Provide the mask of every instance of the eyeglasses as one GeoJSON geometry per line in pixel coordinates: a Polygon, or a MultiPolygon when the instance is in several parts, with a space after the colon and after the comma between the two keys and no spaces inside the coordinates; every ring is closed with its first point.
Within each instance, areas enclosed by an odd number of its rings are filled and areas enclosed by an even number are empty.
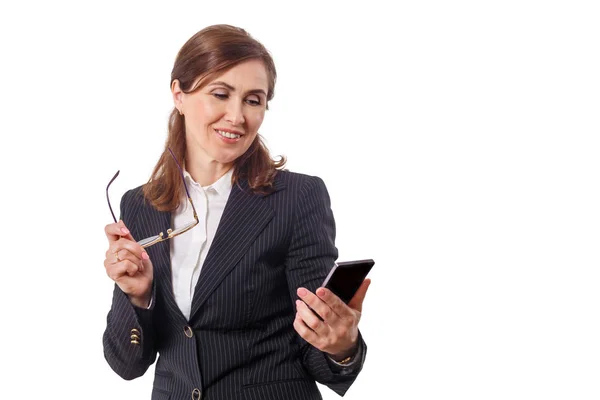
{"type": "MultiPolygon", "coordinates": [[[[188,199],[193,211],[194,221],[187,224],[180,228],[174,230],[170,229],[167,230],[167,236],[164,236],[163,232],[161,232],[157,235],[146,238],[136,242],[144,248],[149,247],[160,242],[165,241],[188,231],[198,224],[199,224],[199,219],[198,217],[186,184],[182,169],[170,148],[169,151],[175,161],[180,172],[188,199]]],[[[109,208],[115,223],[117,223],[117,220],[111,206],[108,191],[109,187],[118,176],[120,172],[118,170],[107,186],[106,193],[109,208]]]]}

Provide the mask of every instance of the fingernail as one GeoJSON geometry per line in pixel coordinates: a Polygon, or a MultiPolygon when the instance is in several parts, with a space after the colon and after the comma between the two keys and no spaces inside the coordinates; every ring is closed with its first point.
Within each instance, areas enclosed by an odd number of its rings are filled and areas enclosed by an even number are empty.
{"type": "Polygon", "coordinates": [[[297,307],[301,305],[302,303],[302,301],[298,300],[296,300],[296,305],[297,307]]]}
{"type": "Polygon", "coordinates": [[[325,297],[327,292],[326,291],[324,288],[320,288],[316,290],[318,291],[316,292],[318,296],[323,298],[325,297]]]}
{"type": "Polygon", "coordinates": [[[125,228],[121,228],[121,231],[125,234],[129,234],[129,230],[125,228]]]}
{"type": "Polygon", "coordinates": [[[297,294],[301,297],[302,297],[306,296],[307,292],[307,290],[303,288],[299,288],[297,291],[297,294]]]}
{"type": "Polygon", "coordinates": [[[142,259],[147,260],[149,260],[149,254],[148,256],[147,252],[143,251],[145,252],[142,252],[142,259]]]}

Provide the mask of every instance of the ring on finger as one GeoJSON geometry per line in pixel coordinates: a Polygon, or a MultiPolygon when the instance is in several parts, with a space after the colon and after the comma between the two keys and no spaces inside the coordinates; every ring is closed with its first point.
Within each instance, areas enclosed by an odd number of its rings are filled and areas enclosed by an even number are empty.
{"type": "Polygon", "coordinates": [[[114,254],[116,258],[116,262],[118,262],[122,261],[119,257],[118,251],[114,253],[114,254]]]}

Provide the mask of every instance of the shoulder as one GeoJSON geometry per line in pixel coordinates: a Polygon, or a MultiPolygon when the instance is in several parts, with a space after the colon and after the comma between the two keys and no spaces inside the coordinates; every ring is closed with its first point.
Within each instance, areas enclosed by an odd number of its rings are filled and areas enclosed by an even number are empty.
{"type": "MultiPolygon", "coordinates": [[[[285,184],[285,188],[269,197],[273,198],[272,203],[285,210],[284,215],[289,215],[297,222],[293,229],[301,229],[306,223],[310,230],[317,229],[317,226],[326,227],[331,227],[334,229],[335,225],[331,208],[331,200],[327,189],[324,182],[320,177],[311,175],[286,171],[280,171],[276,178],[276,184],[278,179],[281,184],[285,184]]],[[[327,234],[335,236],[335,232],[327,234]]]]}
{"type": "Polygon", "coordinates": [[[124,193],[121,199],[121,208],[122,212],[129,210],[136,209],[146,203],[143,191],[144,185],[137,186],[139,187],[131,189],[124,193]]]}
{"type": "Polygon", "coordinates": [[[329,207],[331,200],[328,190],[324,182],[320,177],[316,176],[282,170],[283,171],[279,171],[275,179],[275,192],[275,198],[283,198],[298,205],[306,202],[320,204],[329,207]]]}
{"type": "Polygon", "coordinates": [[[325,184],[320,177],[301,173],[293,172],[286,170],[279,170],[274,181],[276,187],[281,187],[296,193],[308,191],[314,191],[315,189],[322,190],[326,190],[325,184]]]}

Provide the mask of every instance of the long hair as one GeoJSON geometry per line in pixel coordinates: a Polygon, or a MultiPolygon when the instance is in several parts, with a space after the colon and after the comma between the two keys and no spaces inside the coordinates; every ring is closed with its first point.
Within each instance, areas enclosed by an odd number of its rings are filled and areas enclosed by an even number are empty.
{"type": "MultiPolygon", "coordinates": [[[[201,30],[189,39],[180,50],[176,58],[171,75],[171,85],[175,79],[179,80],[181,90],[185,93],[192,93],[199,90],[209,82],[211,78],[246,60],[257,59],[262,61],[266,67],[268,78],[267,102],[273,98],[276,78],[276,69],[272,58],[264,46],[252,37],[243,29],[228,25],[214,25],[201,30]],[[193,87],[195,81],[202,83],[193,87]]],[[[148,182],[143,188],[144,197],[159,211],[175,211],[181,202],[184,190],[180,172],[167,148],[171,149],[181,165],[185,165],[186,141],[184,116],[174,107],[168,121],[168,135],[163,152],[156,165],[148,182]]],[[[281,156],[277,161],[273,160],[261,136],[258,134],[246,152],[234,162],[232,184],[238,184],[243,180],[247,180],[249,188],[254,193],[267,193],[271,191],[277,171],[285,166],[286,158],[281,156]]]]}

